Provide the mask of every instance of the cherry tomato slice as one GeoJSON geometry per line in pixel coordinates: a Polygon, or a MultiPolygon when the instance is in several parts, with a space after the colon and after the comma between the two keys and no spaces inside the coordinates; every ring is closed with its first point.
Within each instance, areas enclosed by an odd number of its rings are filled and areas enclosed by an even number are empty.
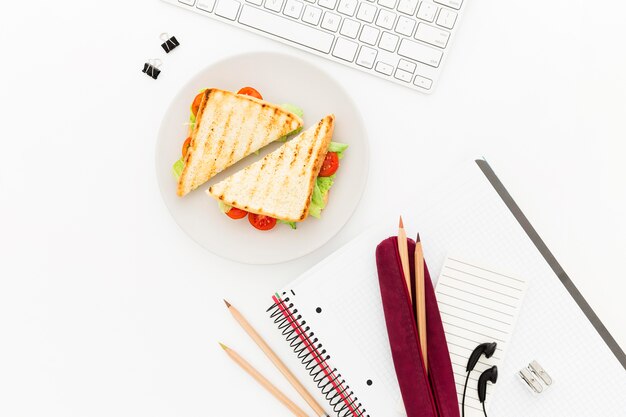
{"type": "Polygon", "coordinates": [[[337,153],[333,152],[327,152],[326,156],[324,160],[320,171],[319,176],[323,177],[327,177],[335,174],[339,166],[339,161],[337,153]]]}
{"type": "Polygon", "coordinates": [[[268,216],[255,214],[250,212],[248,217],[249,221],[256,229],[264,231],[272,229],[276,225],[277,221],[276,219],[268,216]]]}
{"type": "Polygon", "coordinates": [[[263,99],[260,93],[255,89],[251,87],[243,87],[236,93],[239,94],[246,95],[254,97],[260,100],[262,100],[263,99]]]}
{"type": "Polygon", "coordinates": [[[195,97],[191,106],[191,111],[194,116],[196,116],[200,106],[202,99],[204,95],[204,91],[200,93],[195,97]]]}
{"type": "Polygon", "coordinates": [[[235,220],[245,218],[248,213],[248,212],[235,207],[231,207],[231,209],[226,213],[228,217],[235,220]]]}
{"type": "Polygon", "coordinates": [[[191,137],[187,137],[183,144],[182,149],[182,154],[183,158],[185,157],[188,151],[189,146],[190,148],[191,137]]]}

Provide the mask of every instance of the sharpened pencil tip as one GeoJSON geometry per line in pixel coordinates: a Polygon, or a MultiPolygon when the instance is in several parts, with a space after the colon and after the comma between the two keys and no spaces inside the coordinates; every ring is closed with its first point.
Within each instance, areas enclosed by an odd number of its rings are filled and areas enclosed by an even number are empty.
{"type": "Polygon", "coordinates": [[[399,222],[399,228],[404,228],[402,217],[400,215],[399,222]]]}
{"type": "Polygon", "coordinates": [[[421,242],[420,238],[420,234],[418,233],[416,238],[416,242],[421,242]]]}
{"type": "Polygon", "coordinates": [[[230,308],[231,305],[228,301],[224,299],[225,300],[223,300],[225,304],[227,307],[228,308],[230,308]]]}
{"type": "Polygon", "coordinates": [[[228,351],[228,347],[223,344],[220,342],[218,342],[219,344],[222,348],[222,349],[226,351],[227,349],[228,351]]]}

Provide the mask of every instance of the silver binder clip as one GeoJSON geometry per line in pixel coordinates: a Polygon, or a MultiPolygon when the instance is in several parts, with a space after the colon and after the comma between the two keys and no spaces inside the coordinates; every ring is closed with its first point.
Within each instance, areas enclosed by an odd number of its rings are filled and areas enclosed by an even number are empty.
{"type": "Polygon", "coordinates": [[[553,383],[552,379],[539,363],[535,360],[531,361],[527,367],[521,369],[518,374],[520,377],[532,391],[538,394],[543,393],[544,387],[541,382],[548,388],[553,383]]]}

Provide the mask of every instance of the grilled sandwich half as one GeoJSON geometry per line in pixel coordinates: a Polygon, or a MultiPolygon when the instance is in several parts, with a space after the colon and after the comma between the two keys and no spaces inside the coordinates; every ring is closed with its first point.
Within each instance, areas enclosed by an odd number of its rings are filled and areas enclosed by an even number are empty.
{"type": "Polygon", "coordinates": [[[307,217],[314,185],[324,159],[333,134],[334,126],[334,115],[327,115],[319,122],[262,159],[209,188],[207,194],[224,203],[253,213],[265,215],[289,222],[299,222],[307,217]]]}
{"type": "Polygon", "coordinates": [[[206,89],[196,116],[196,123],[191,135],[190,147],[184,160],[184,167],[178,181],[177,195],[183,196],[195,189],[223,170],[245,157],[272,142],[302,127],[303,123],[299,116],[276,105],[248,96],[217,89],[206,89]]]}

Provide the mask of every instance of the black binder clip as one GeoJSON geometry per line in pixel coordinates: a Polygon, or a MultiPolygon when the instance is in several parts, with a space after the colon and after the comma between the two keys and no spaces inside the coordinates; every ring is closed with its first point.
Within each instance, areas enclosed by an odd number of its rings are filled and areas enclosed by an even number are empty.
{"type": "Polygon", "coordinates": [[[158,77],[161,71],[159,68],[161,65],[161,60],[159,59],[150,59],[144,65],[142,72],[146,74],[152,78],[156,80],[158,77]]]}
{"type": "Polygon", "coordinates": [[[161,40],[165,42],[161,44],[161,45],[167,54],[180,45],[178,41],[174,36],[170,37],[167,33],[162,33],[160,36],[161,40]]]}

